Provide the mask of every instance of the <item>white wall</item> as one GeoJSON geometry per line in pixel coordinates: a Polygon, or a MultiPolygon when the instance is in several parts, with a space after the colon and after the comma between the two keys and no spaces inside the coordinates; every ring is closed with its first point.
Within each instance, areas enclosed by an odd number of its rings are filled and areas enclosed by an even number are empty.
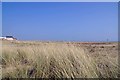
{"type": "Polygon", "coordinates": [[[12,38],[6,38],[6,40],[15,40],[12,38]]]}

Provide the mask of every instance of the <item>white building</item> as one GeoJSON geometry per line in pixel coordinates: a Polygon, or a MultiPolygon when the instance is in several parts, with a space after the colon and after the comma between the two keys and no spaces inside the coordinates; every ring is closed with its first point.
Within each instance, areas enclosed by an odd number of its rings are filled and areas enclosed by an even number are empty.
{"type": "Polygon", "coordinates": [[[15,40],[17,39],[12,36],[7,36],[5,37],[0,37],[0,39],[5,40],[11,40],[9,41],[14,40],[15,40]]]}

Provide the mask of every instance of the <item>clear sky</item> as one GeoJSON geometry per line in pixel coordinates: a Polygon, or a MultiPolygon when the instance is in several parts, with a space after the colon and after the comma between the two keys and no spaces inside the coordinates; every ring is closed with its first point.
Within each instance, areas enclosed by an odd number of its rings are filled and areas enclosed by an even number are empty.
{"type": "Polygon", "coordinates": [[[0,1],[0,36],[2,36],[2,3],[0,1]]]}
{"type": "Polygon", "coordinates": [[[3,11],[3,28],[2,26],[3,36],[10,35],[12,35],[17,38],[21,40],[42,40],[65,41],[106,41],[108,38],[110,42],[111,41],[117,41],[118,37],[118,3],[108,2],[101,2],[103,3],[97,2],[85,3],[81,2],[77,2],[75,3],[71,2],[64,3],[66,2],[56,3],[58,2],[45,3],[41,2],[37,3],[33,2],[34,3],[26,2],[21,3],[15,2],[17,3],[10,2],[12,3],[3,3],[2,5],[3,11]]]}

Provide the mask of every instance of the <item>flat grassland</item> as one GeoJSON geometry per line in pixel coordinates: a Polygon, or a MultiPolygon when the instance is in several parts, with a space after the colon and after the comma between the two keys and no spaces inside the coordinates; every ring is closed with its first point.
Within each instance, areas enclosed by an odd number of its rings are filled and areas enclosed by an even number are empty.
{"type": "Polygon", "coordinates": [[[105,43],[90,43],[70,42],[51,42],[33,41],[2,41],[2,77],[5,78],[103,78],[117,78],[118,72],[118,47],[117,42],[105,43]]]}

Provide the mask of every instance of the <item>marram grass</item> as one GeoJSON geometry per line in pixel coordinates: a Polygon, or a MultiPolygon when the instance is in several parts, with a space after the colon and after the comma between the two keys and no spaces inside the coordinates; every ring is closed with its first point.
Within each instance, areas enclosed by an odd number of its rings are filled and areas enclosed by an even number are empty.
{"type": "Polygon", "coordinates": [[[107,56],[105,57],[100,55],[105,54],[103,53],[98,53],[98,55],[97,57],[93,57],[92,55],[86,53],[85,49],[81,46],[77,47],[71,44],[72,45],[68,45],[64,43],[52,42],[47,43],[43,42],[11,42],[3,41],[2,52],[2,77],[5,78],[103,78],[101,77],[108,78],[117,78],[118,72],[118,66],[117,57],[113,58],[108,54],[106,54],[107,56]]]}

